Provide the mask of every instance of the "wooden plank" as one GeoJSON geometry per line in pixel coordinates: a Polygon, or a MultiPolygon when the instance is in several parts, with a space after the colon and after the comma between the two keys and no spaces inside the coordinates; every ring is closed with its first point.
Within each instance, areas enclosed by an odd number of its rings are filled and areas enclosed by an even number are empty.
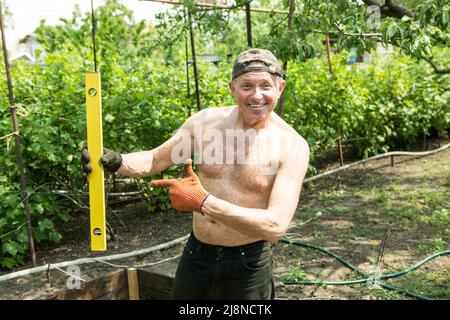
{"type": "Polygon", "coordinates": [[[172,291],[174,278],[173,276],[155,272],[151,270],[145,269],[140,269],[138,274],[139,278],[140,296],[141,300],[164,299],[170,299],[172,291]]]}
{"type": "Polygon", "coordinates": [[[172,290],[174,278],[170,276],[165,275],[151,272],[143,270],[139,270],[139,272],[140,286],[144,286],[154,288],[154,289],[170,291],[172,290]]]}
{"type": "Polygon", "coordinates": [[[172,293],[173,283],[176,271],[180,258],[172,260],[166,262],[149,267],[139,269],[140,298],[144,300],[161,299],[170,299],[172,293]]]}
{"type": "Polygon", "coordinates": [[[123,287],[119,289],[100,297],[99,297],[94,300],[128,300],[129,298],[128,288],[127,287],[123,287]]]}
{"type": "Polygon", "coordinates": [[[170,300],[171,298],[171,292],[156,290],[152,288],[148,287],[141,287],[140,290],[140,299],[143,300],[170,300]]]}
{"type": "MultiPolygon", "coordinates": [[[[126,269],[121,269],[113,272],[103,277],[82,283],[80,289],[67,289],[48,295],[39,297],[38,299],[67,300],[125,300],[129,299],[128,278],[126,269]]],[[[172,291],[175,272],[177,265],[177,261],[171,261],[170,263],[166,263],[151,267],[152,268],[138,269],[137,271],[139,282],[139,291],[140,299],[146,300],[159,299],[170,299],[172,291]]]]}
{"type": "MultiPolygon", "coordinates": [[[[58,300],[92,300],[108,295],[113,296],[113,292],[120,292],[120,290],[124,288],[128,292],[127,274],[126,270],[119,270],[100,278],[86,282],[81,284],[80,289],[67,289],[60,292],[54,295],[49,297],[45,297],[45,299],[58,300]]],[[[127,298],[128,300],[128,293],[127,298]]]]}

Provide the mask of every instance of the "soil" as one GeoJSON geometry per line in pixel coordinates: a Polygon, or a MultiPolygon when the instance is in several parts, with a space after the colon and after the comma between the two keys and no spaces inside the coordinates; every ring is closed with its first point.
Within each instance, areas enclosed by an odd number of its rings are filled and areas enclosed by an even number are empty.
{"type": "MultiPolygon", "coordinates": [[[[394,181],[406,188],[414,188],[418,183],[444,184],[445,175],[450,176],[450,148],[442,152],[426,157],[395,157],[396,165],[392,168],[389,158],[374,161],[359,165],[313,183],[304,185],[298,208],[286,237],[320,246],[339,255],[368,274],[379,254],[382,242],[390,225],[390,235],[384,256],[383,273],[398,271],[412,265],[428,256],[411,249],[437,233],[436,228],[417,225],[408,228],[370,212],[370,205],[357,197],[352,196],[357,188],[383,188],[394,181]],[[321,196],[334,192],[340,201],[328,207],[321,206],[321,196]],[[442,168],[439,172],[432,168],[442,168]]],[[[78,211],[69,221],[60,223],[57,227],[64,239],[59,243],[52,245],[38,245],[37,250],[38,266],[83,258],[117,254],[150,247],[187,235],[191,230],[191,215],[169,210],[163,213],[149,213],[145,201],[124,204],[108,214],[108,223],[113,227],[115,238],[109,240],[107,252],[103,253],[90,252],[88,237],[89,216],[87,211],[78,211]]],[[[334,259],[316,251],[279,242],[274,248],[274,276],[277,289],[277,299],[411,299],[400,295],[390,295],[384,291],[371,290],[367,285],[333,286],[284,285],[281,280],[295,269],[305,271],[307,280],[341,281],[361,278],[334,259]]],[[[67,280],[66,267],[11,279],[0,283],[0,299],[35,299],[64,288],[67,280]]],[[[172,247],[136,257],[108,262],[121,266],[143,266],[167,259],[176,259],[182,253],[184,241],[172,247]]],[[[87,281],[116,270],[119,266],[102,263],[80,265],[80,277],[87,281]]],[[[449,269],[450,256],[443,256],[426,265],[427,270],[439,273],[449,269]]],[[[338,166],[336,155],[332,153],[334,158],[315,165],[322,171],[338,166]]],[[[27,263],[15,271],[30,268],[32,263],[27,263]]],[[[449,144],[449,139],[441,139],[440,145],[449,144]]],[[[447,248],[449,239],[443,238],[447,248]]],[[[436,142],[430,148],[438,147],[436,142]]],[[[7,273],[0,271],[0,275],[7,273]]]]}

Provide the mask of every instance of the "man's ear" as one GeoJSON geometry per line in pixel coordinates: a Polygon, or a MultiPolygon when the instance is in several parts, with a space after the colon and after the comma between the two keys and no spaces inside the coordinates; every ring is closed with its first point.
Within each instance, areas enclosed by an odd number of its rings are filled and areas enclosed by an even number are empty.
{"type": "Polygon", "coordinates": [[[278,85],[279,93],[279,97],[280,97],[286,85],[286,81],[284,79],[280,81],[278,85]]]}
{"type": "Polygon", "coordinates": [[[235,96],[235,88],[232,81],[229,81],[229,88],[233,96],[235,96]]]}

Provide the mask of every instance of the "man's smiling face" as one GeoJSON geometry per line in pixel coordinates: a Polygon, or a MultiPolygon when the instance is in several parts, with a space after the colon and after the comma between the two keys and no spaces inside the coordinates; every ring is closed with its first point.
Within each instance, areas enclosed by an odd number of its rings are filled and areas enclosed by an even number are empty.
{"type": "Polygon", "coordinates": [[[237,102],[239,110],[247,124],[251,125],[265,119],[275,107],[278,99],[280,97],[285,85],[285,81],[281,79],[276,80],[276,76],[266,72],[248,72],[241,75],[229,84],[231,91],[237,102]]]}

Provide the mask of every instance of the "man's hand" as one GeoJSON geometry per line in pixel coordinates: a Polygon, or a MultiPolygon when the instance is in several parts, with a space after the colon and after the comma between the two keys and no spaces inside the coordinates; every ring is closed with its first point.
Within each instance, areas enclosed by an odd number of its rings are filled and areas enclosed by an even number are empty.
{"type": "MultiPolygon", "coordinates": [[[[114,172],[118,170],[122,163],[122,158],[120,154],[106,148],[103,148],[103,154],[100,160],[101,163],[104,168],[105,169],[110,172],[114,172]]],[[[88,151],[85,146],[81,151],[81,160],[84,173],[88,174],[92,172],[92,168],[89,164],[91,158],[88,151]]]]}
{"type": "Polygon", "coordinates": [[[190,212],[194,211],[202,213],[202,206],[209,194],[203,187],[193,170],[191,160],[185,164],[184,171],[184,178],[180,179],[171,179],[155,180],[150,183],[150,187],[168,187],[172,206],[179,211],[190,212]]]}

